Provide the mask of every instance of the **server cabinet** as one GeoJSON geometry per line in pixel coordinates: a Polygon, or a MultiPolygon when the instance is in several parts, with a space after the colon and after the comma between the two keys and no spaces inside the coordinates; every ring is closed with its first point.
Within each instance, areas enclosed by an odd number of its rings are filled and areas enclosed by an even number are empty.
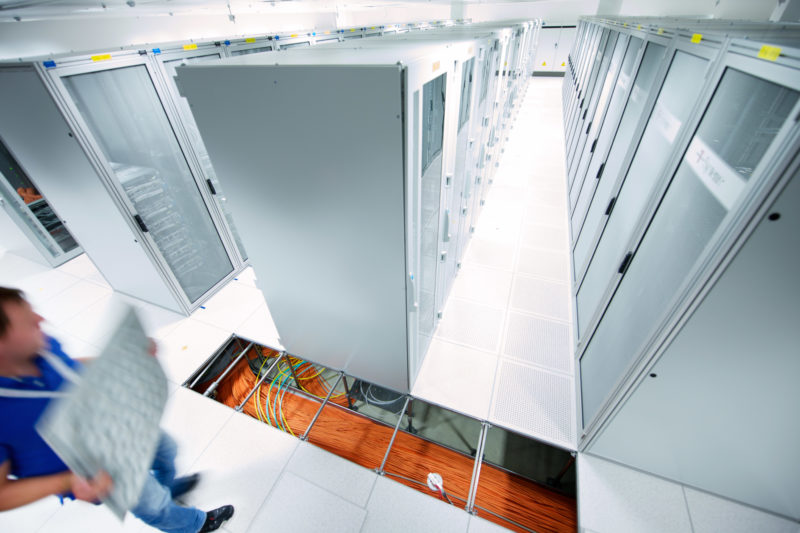
{"type": "MultiPolygon", "coordinates": [[[[214,200],[213,206],[219,214],[218,218],[227,226],[227,231],[233,238],[235,246],[233,251],[238,254],[237,264],[247,262],[247,253],[236,226],[223,189],[211,162],[188,103],[178,92],[174,80],[176,67],[185,64],[193,64],[221,59],[223,55],[223,49],[215,45],[206,45],[193,50],[173,49],[164,49],[154,57],[160,66],[162,75],[176,112],[180,118],[180,124],[189,140],[192,150],[186,155],[196,157],[196,164],[202,173],[200,181],[206,184],[207,190],[214,200]]],[[[242,51],[244,55],[258,51],[264,47],[257,44],[255,48],[236,49],[229,47],[227,52],[234,54],[242,51]]]]}
{"type": "MultiPolygon", "coordinates": [[[[571,151],[568,154],[567,172],[574,175],[577,171],[578,162],[586,144],[588,138],[593,131],[593,127],[601,122],[611,85],[615,80],[628,44],[629,39],[627,35],[617,34],[611,31],[594,85],[590,90],[588,103],[577,122],[571,151]]],[[[570,193],[570,208],[574,207],[573,195],[570,193]]],[[[568,179],[569,183],[574,183],[574,179],[568,179]]]]}
{"type": "Polygon", "coordinates": [[[795,278],[800,249],[800,180],[795,159],[788,184],[783,179],[751,220],[744,236],[729,254],[730,260],[687,313],[679,330],[668,339],[628,398],[590,446],[592,453],[795,520],[800,519],[800,480],[797,475],[800,465],[796,447],[791,445],[800,436],[800,419],[795,415],[800,395],[795,379],[800,373],[800,360],[797,356],[796,328],[800,320],[800,286],[795,278]]]}
{"type": "MultiPolygon", "coordinates": [[[[73,183],[65,180],[48,169],[34,175],[37,182],[73,227],[82,226],[81,232],[73,231],[104,276],[116,290],[188,315],[242,267],[234,242],[208,190],[200,167],[152,53],[148,54],[127,53],[114,57],[105,55],[61,61],[55,66],[32,65],[24,71],[3,69],[14,95],[27,100],[23,92],[38,82],[37,99],[50,98],[40,124],[64,122],[92,168],[91,177],[73,183]],[[100,204],[116,206],[116,214],[107,210],[102,218],[86,206],[76,190],[87,196],[108,198],[100,204]],[[115,247],[112,243],[128,241],[132,233],[138,252],[126,247],[112,260],[100,246],[115,247]],[[101,234],[106,241],[88,238],[87,231],[101,234]],[[120,218],[122,225],[106,223],[108,217],[120,218]],[[126,281],[130,277],[139,277],[138,282],[126,281]]],[[[27,154],[22,163],[30,166],[35,151],[49,150],[51,145],[12,133],[25,118],[21,113],[13,113],[14,121],[4,121],[4,127],[15,137],[16,151],[24,149],[27,154]]]]}
{"type": "MultiPolygon", "coordinates": [[[[505,30],[491,31],[456,27],[397,36],[393,38],[358,43],[358,48],[401,48],[409,42],[454,42],[457,38],[465,41],[468,46],[461,46],[462,55],[454,55],[454,72],[449,81],[448,93],[458,97],[450,97],[446,103],[448,122],[445,128],[445,140],[447,157],[444,162],[443,210],[441,214],[443,241],[440,251],[440,260],[444,263],[439,270],[439,278],[435,309],[437,316],[441,315],[472,231],[476,209],[474,189],[483,185],[480,176],[480,159],[483,155],[481,148],[488,138],[488,129],[481,117],[488,108],[486,96],[499,77],[489,74],[496,60],[495,50],[500,39],[509,32],[505,30]]],[[[342,43],[340,47],[349,47],[349,43],[342,43]]]]}
{"type": "Polygon", "coordinates": [[[0,203],[11,219],[15,223],[46,262],[55,267],[82,253],[82,249],[68,230],[61,219],[5,145],[0,137],[0,203]]]}
{"type": "MultiPolygon", "coordinates": [[[[702,55],[680,42],[684,38],[678,34],[668,70],[648,122],[602,238],[577,295],[580,337],[579,346],[583,427],[595,422],[626,380],[626,374],[663,328],[667,317],[682,304],[684,294],[698,283],[697,275],[720,248],[750,204],[777,180],[776,170],[795,154],[783,148],[795,129],[800,83],[789,61],[782,65],[757,58],[752,48],[702,55]],[[657,174],[634,171],[641,153],[645,155],[648,170],[656,163],[657,174]],[[595,288],[594,269],[603,264],[609,280],[595,288]],[[696,77],[705,78],[705,88],[694,89],[690,81],[696,77]],[[591,294],[605,293],[595,310],[591,294]],[[628,222],[623,224],[612,222],[619,212],[628,222]],[[603,244],[610,232],[609,244],[623,238],[622,245],[603,244]],[[682,91],[690,91],[688,100],[679,100],[682,91]],[[594,314],[587,327],[584,317],[594,314]]],[[[711,49],[716,41],[712,35],[703,34],[711,49]]]]}
{"type": "MultiPolygon", "coordinates": [[[[645,127],[638,141],[613,205],[601,223],[605,226],[596,230],[597,245],[587,266],[575,266],[584,275],[576,281],[577,332],[581,343],[585,347],[584,338],[599,320],[604,306],[613,291],[611,287],[620,277],[620,264],[625,255],[629,240],[643,225],[641,218],[650,204],[660,197],[664,183],[661,177],[672,157],[672,152],[682,139],[681,135],[686,129],[686,124],[696,117],[695,107],[706,82],[706,74],[711,65],[711,61],[721,50],[719,41],[696,44],[690,42],[690,37],[681,37],[675,47],[659,90],[645,127]]],[[[612,174],[606,177],[614,181],[617,177],[612,174]]]]}
{"type": "Polygon", "coordinates": [[[466,43],[449,46],[424,44],[385,49],[341,49],[325,47],[231,59],[215,64],[178,67],[178,86],[189,101],[214,163],[223,179],[249,249],[251,262],[268,302],[284,347],[291,353],[399,391],[410,391],[436,325],[436,296],[443,240],[444,174],[447,101],[459,97],[448,93],[448,79],[456,77],[454,54],[465,54],[466,43]],[[214,96],[218,91],[235,88],[238,96],[220,103],[214,96]],[[336,135],[310,125],[340,124],[336,135]],[[245,134],[235,140],[223,133],[234,127],[245,134]]]}

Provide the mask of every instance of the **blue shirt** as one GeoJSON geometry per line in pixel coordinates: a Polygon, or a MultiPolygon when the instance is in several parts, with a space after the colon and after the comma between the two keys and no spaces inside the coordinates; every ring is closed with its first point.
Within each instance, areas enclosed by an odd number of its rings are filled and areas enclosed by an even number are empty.
{"type": "MultiPolygon", "coordinates": [[[[65,471],[69,469],[39,435],[34,428],[52,398],[13,398],[0,395],[0,464],[11,460],[11,474],[19,478],[23,478],[51,474],[65,471]]],[[[41,376],[35,377],[10,378],[0,376],[0,388],[45,391],[57,391],[65,380],[43,357],[37,356],[35,363],[41,372],[41,376]]],[[[75,370],[80,370],[81,365],[65,354],[59,342],[48,337],[50,345],[49,351],[75,370]]]]}

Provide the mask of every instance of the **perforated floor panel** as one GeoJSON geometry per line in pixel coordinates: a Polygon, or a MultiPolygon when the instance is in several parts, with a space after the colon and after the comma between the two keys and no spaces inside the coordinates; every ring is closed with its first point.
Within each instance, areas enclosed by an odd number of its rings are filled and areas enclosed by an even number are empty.
{"type": "Polygon", "coordinates": [[[569,276],[569,271],[568,256],[562,251],[543,250],[539,249],[524,247],[520,247],[518,261],[516,271],[523,274],[550,279],[563,283],[567,283],[569,276]]]}
{"type": "Polygon", "coordinates": [[[436,332],[436,336],[446,340],[495,353],[499,348],[504,315],[504,311],[479,304],[451,297],[445,309],[444,315],[436,332]]]}
{"type": "Polygon", "coordinates": [[[575,435],[573,389],[572,379],[565,376],[506,360],[501,360],[495,384],[494,398],[489,421],[520,432],[571,449],[575,449],[575,435]]]}
{"type": "Polygon", "coordinates": [[[511,303],[512,308],[564,321],[570,321],[569,306],[569,290],[567,285],[539,279],[516,275],[512,288],[511,303]]]}
{"type": "Polygon", "coordinates": [[[522,314],[510,311],[502,355],[538,365],[553,370],[570,374],[572,369],[572,353],[570,349],[570,328],[568,324],[522,314]]]}

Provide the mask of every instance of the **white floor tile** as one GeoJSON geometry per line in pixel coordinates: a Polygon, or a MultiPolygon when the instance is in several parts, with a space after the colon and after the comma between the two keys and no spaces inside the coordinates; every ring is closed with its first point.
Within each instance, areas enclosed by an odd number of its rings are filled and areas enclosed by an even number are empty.
{"type": "Polygon", "coordinates": [[[35,308],[49,300],[55,297],[66,289],[80,281],[80,278],[55,270],[43,271],[20,280],[16,286],[25,292],[25,297],[31,305],[35,308]]]}
{"type": "Polygon", "coordinates": [[[283,346],[280,343],[279,335],[267,305],[263,304],[258,307],[249,318],[248,318],[239,326],[233,332],[238,336],[248,339],[277,350],[282,350],[283,346]]]}
{"type": "Polygon", "coordinates": [[[366,513],[363,509],[335,494],[327,491],[289,472],[284,472],[264,505],[259,511],[248,530],[252,533],[261,533],[265,531],[290,531],[294,533],[317,533],[323,531],[327,533],[351,533],[360,531],[366,513]]]}
{"type": "Polygon", "coordinates": [[[0,286],[17,287],[20,282],[26,278],[37,274],[50,271],[48,267],[21,257],[11,253],[3,253],[0,257],[0,286]]]}
{"type": "Polygon", "coordinates": [[[498,365],[493,393],[494,394],[489,421],[498,425],[547,442],[571,449],[576,449],[575,408],[575,391],[572,377],[501,358],[498,365]]]}
{"type": "Polygon", "coordinates": [[[514,264],[515,250],[515,243],[498,243],[476,237],[474,237],[470,242],[466,253],[464,257],[464,264],[474,264],[506,270],[512,270],[514,264]]]}
{"type": "Polygon", "coordinates": [[[178,453],[176,461],[176,469],[180,475],[188,472],[190,467],[206,449],[222,428],[234,414],[234,410],[187,389],[181,388],[169,397],[161,425],[174,438],[178,445],[178,453]]]}
{"type": "Polygon", "coordinates": [[[569,322],[571,318],[569,308],[570,291],[568,285],[520,275],[515,275],[512,288],[511,303],[511,308],[563,321],[569,322]]]}
{"type": "Polygon", "coordinates": [[[230,533],[245,533],[299,443],[299,440],[243,414],[234,414],[189,470],[203,474],[196,489],[185,497],[185,503],[207,511],[228,504],[235,505],[235,514],[224,526],[230,533]]]}
{"type": "Polygon", "coordinates": [[[258,289],[242,284],[230,283],[192,314],[191,318],[232,332],[246,321],[260,305],[265,304],[263,295],[258,289]]]}
{"type": "Polygon", "coordinates": [[[175,329],[183,322],[188,320],[186,316],[146,302],[139,302],[137,306],[138,314],[147,335],[154,339],[161,339],[170,333],[175,329]]]}
{"type": "Polygon", "coordinates": [[[484,420],[488,418],[497,361],[496,355],[437,339],[433,339],[412,391],[413,396],[454,410],[475,418],[484,420]]]}
{"type": "Polygon", "coordinates": [[[722,531],[729,533],[748,533],[752,532],[767,533],[800,533],[800,523],[790,520],[699,491],[688,487],[684,488],[694,533],[711,533],[722,531]]]}
{"type": "Polygon", "coordinates": [[[489,352],[494,353],[498,350],[502,332],[505,310],[490,307],[465,300],[459,299],[451,296],[445,307],[442,319],[439,323],[434,335],[440,338],[489,352]]]}
{"type": "Polygon", "coordinates": [[[96,267],[86,253],[84,253],[57,267],[57,270],[84,279],[99,273],[96,267]]]}
{"type": "Polygon", "coordinates": [[[579,494],[578,501],[581,525],[599,533],[629,533],[651,532],[690,533],[692,529],[686,504],[681,486],[586,454],[578,454],[577,466],[579,494]]]}
{"type": "Polygon", "coordinates": [[[460,507],[452,506],[444,502],[405,486],[386,477],[381,477],[377,481],[367,506],[367,516],[360,533],[444,533],[453,532],[464,533],[467,529],[470,515],[460,507]]]}
{"type": "Polygon", "coordinates": [[[162,339],[158,341],[158,358],[168,378],[178,383],[182,383],[230,337],[230,332],[192,319],[185,319],[172,331],[162,339]]]}
{"type": "Polygon", "coordinates": [[[290,472],[316,485],[342,497],[363,509],[366,505],[378,475],[374,472],[315,446],[308,442],[301,442],[286,468],[290,472]]]}
{"type": "Polygon", "coordinates": [[[94,505],[86,502],[66,500],[63,506],[39,529],[37,533],[114,533],[119,532],[138,533],[146,529],[146,525],[129,513],[122,523],[105,505],[94,505]]]}
{"type": "Polygon", "coordinates": [[[97,302],[111,297],[113,291],[91,282],[81,280],[39,306],[37,311],[56,326],[60,326],[97,302]]]}
{"type": "Polygon", "coordinates": [[[61,509],[61,505],[57,497],[51,496],[38,501],[16,509],[0,512],[0,531],[12,533],[34,533],[40,529],[51,517],[61,509]]]}
{"type": "Polygon", "coordinates": [[[476,516],[472,516],[470,519],[469,525],[467,533],[505,533],[509,530],[494,523],[476,516]]]}
{"type": "Polygon", "coordinates": [[[544,278],[563,283],[567,283],[570,277],[569,262],[569,257],[566,251],[559,251],[545,250],[521,246],[519,250],[516,269],[516,272],[530,276],[544,278]]]}
{"type": "Polygon", "coordinates": [[[454,283],[451,295],[460,298],[471,300],[475,302],[493,307],[503,308],[507,306],[511,288],[512,273],[468,264],[462,267],[454,283]]]}

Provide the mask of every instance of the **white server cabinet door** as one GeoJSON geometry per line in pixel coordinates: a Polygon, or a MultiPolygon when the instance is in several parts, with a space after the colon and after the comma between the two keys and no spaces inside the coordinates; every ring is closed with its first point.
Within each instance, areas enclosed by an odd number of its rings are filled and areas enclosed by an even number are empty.
{"type": "Polygon", "coordinates": [[[66,226],[80,242],[83,248],[109,283],[115,290],[153,303],[178,312],[183,312],[173,297],[171,291],[157,272],[116,205],[99,179],[97,174],[34,68],[0,69],[0,87],[14,98],[0,98],[0,134],[10,149],[26,168],[63,218],[66,226]]]}
{"type": "Polygon", "coordinates": [[[621,280],[580,361],[584,426],[588,424],[661,324],[695,265],[707,250],[713,245],[755,185],[772,178],[764,172],[762,161],[785,123],[793,119],[799,92],[733,68],[727,68],[719,83],[698,127],[640,243],[627,254],[620,269],[621,280]]]}
{"type": "Polygon", "coordinates": [[[797,173],[756,227],[739,252],[652,369],[616,415],[590,448],[591,452],[634,467],[800,521],[800,457],[796,445],[800,438],[800,419],[795,411],[800,402],[797,378],[800,374],[800,359],[797,355],[797,326],[800,322],[800,286],[797,282],[797,266],[800,261],[800,177],[797,173]]]}
{"type": "MultiPolygon", "coordinates": [[[[603,233],[577,292],[578,339],[582,339],[587,332],[593,318],[601,312],[602,301],[609,283],[614,280],[621,260],[624,256],[630,239],[651,195],[659,183],[659,178],[669,162],[673,145],[678,140],[682,125],[690,119],[690,114],[704,84],[704,74],[708,66],[708,60],[679,50],[675,53],[670,68],[641,139],[616,202],[608,217],[603,233]]],[[[606,178],[616,179],[615,175],[606,178]]]]}
{"type": "Polygon", "coordinates": [[[402,69],[397,66],[344,66],[192,65],[177,68],[180,93],[187,97],[213,163],[224,186],[250,258],[285,349],[292,354],[401,392],[409,390],[407,342],[402,83],[402,69]],[[320,125],[335,125],[335,131],[320,125]]]}

